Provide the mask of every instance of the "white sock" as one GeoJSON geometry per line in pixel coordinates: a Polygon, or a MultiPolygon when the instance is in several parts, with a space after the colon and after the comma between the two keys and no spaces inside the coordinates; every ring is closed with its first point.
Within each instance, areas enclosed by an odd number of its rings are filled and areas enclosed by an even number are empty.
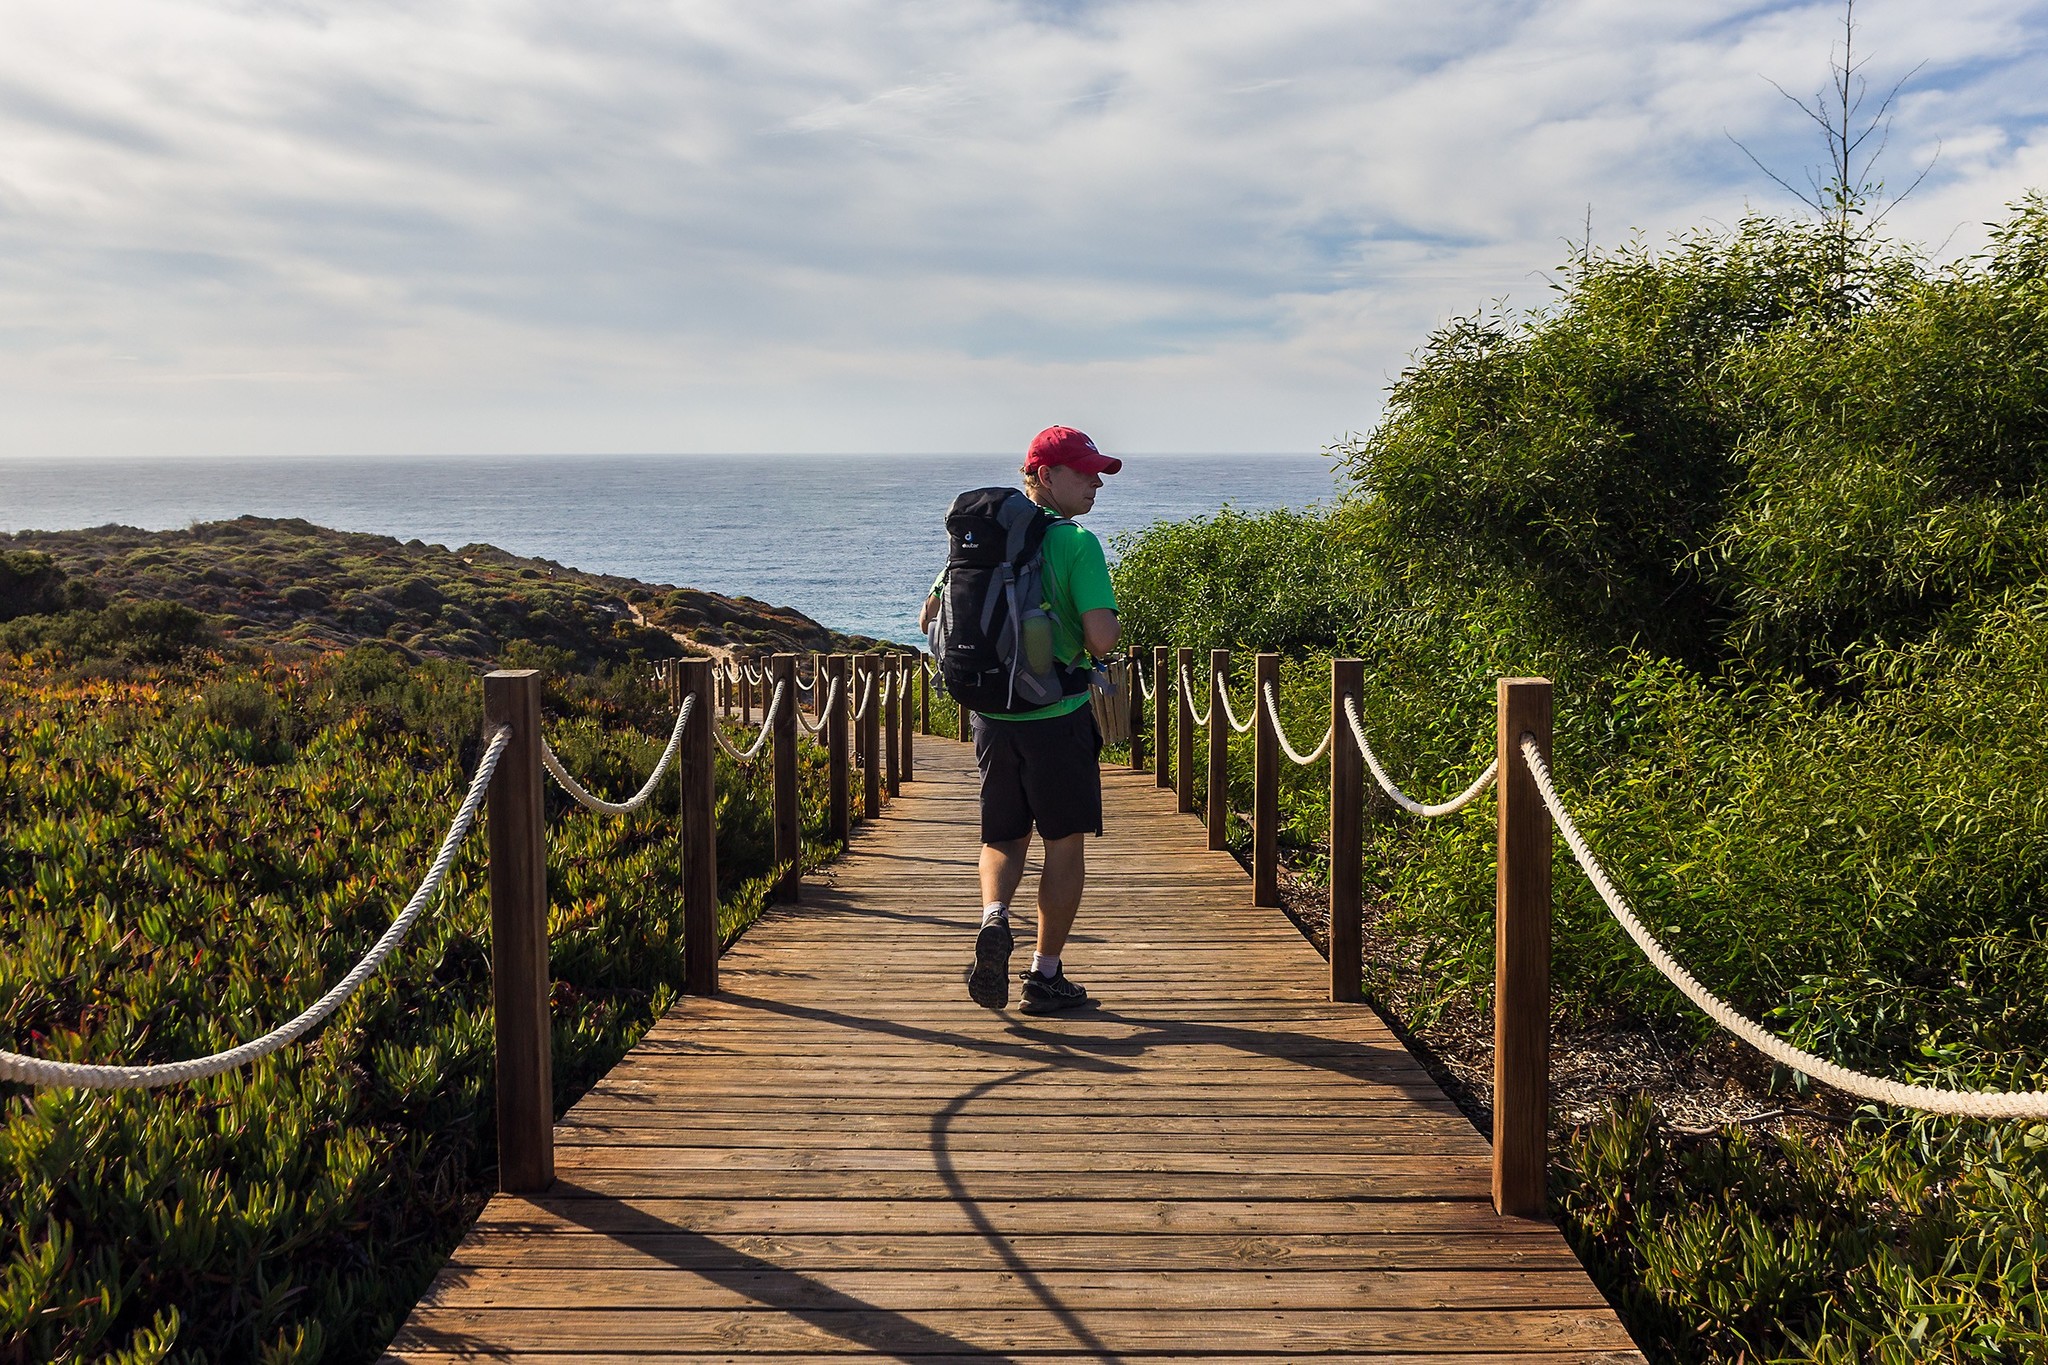
{"type": "Polygon", "coordinates": [[[1006,903],[1001,901],[992,901],[985,905],[982,914],[981,927],[986,927],[990,924],[999,921],[1008,922],[1008,909],[1006,903]]]}
{"type": "Polygon", "coordinates": [[[1034,952],[1032,970],[1042,977],[1049,980],[1058,976],[1061,969],[1061,958],[1057,955],[1050,955],[1034,952]]]}

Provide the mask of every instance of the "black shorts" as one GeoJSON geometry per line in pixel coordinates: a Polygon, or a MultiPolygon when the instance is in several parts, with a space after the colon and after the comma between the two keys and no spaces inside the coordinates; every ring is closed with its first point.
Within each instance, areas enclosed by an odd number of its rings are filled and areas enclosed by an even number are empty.
{"type": "Polygon", "coordinates": [[[1102,834],[1102,805],[1099,761],[1102,739],[1091,706],[1085,705],[1066,715],[1049,719],[1017,721],[992,720],[976,712],[972,718],[976,759],[981,775],[981,840],[986,844],[1008,843],[1029,836],[1035,823],[1040,836],[1049,841],[1080,833],[1102,834]]]}

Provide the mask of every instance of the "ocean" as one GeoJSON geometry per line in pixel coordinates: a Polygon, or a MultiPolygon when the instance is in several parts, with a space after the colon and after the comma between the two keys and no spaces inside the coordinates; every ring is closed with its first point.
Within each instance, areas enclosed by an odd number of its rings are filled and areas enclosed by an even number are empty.
{"type": "MultiPolygon", "coordinates": [[[[160,530],[243,515],[296,517],[337,529],[379,533],[454,547],[478,541],[585,570],[751,597],[796,609],[837,630],[915,642],[917,606],[944,559],[943,515],[954,494],[971,487],[1015,483],[1020,456],[868,456],[507,457],[94,460],[0,459],[0,531],[73,529],[113,523],[160,530]]],[[[1114,536],[1158,522],[1213,514],[1227,505],[1246,512],[1330,502],[1338,488],[1331,463],[1321,455],[1136,456],[1110,478],[1085,523],[1114,548],[1114,536]]]]}

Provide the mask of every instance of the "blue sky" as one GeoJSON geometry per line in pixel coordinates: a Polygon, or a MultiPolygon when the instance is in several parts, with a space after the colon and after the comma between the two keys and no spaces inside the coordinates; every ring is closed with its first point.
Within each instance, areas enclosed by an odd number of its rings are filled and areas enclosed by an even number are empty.
{"type": "MultiPolygon", "coordinates": [[[[1436,324],[1489,305],[1533,306],[1590,212],[1595,246],[1796,206],[1729,142],[1737,137],[1795,182],[1820,151],[1813,130],[1768,82],[1804,96],[1825,84],[1840,6],[1654,0],[1281,0],[1148,3],[550,0],[215,0],[13,0],[0,11],[0,456],[249,454],[1003,450],[1058,420],[1125,451],[1309,451],[1373,423],[1389,379],[1436,324]]],[[[1940,157],[1892,221],[1899,235],[1951,257],[1974,250],[2005,202],[2048,181],[2048,0],[1863,1],[1856,15],[1875,95],[1912,68],[1882,170],[1897,185],[1940,157]]]]}

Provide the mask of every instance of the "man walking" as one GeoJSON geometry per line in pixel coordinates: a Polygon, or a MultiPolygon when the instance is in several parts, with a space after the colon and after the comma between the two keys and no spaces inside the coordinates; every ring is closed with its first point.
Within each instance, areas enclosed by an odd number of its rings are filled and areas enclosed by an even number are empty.
{"type": "MultiPolygon", "coordinates": [[[[1088,993],[1063,972],[1061,954],[1082,900],[1085,881],[1085,837],[1103,833],[1099,759],[1101,740],[1085,684],[1079,691],[1027,712],[973,713],[974,744],[981,777],[980,813],[982,846],[979,867],[983,912],[967,984],[970,997],[985,1008],[1002,1009],[1009,1001],[1010,905],[1022,881],[1033,825],[1044,842],[1035,954],[1022,991],[1024,1013],[1049,1014],[1088,1004],[1088,993]]],[[[1117,474],[1122,462],[1102,455],[1088,436],[1069,427],[1054,426],[1032,439],[1022,471],[1024,492],[1052,522],[1041,543],[1045,607],[1054,621],[1054,657],[1085,679],[1088,659],[1114,650],[1121,632],[1102,542],[1075,520],[1091,510],[1105,474],[1117,474]]],[[[920,613],[920,627],[928,629],[941,604],[943,575],[920,613]]]]}

